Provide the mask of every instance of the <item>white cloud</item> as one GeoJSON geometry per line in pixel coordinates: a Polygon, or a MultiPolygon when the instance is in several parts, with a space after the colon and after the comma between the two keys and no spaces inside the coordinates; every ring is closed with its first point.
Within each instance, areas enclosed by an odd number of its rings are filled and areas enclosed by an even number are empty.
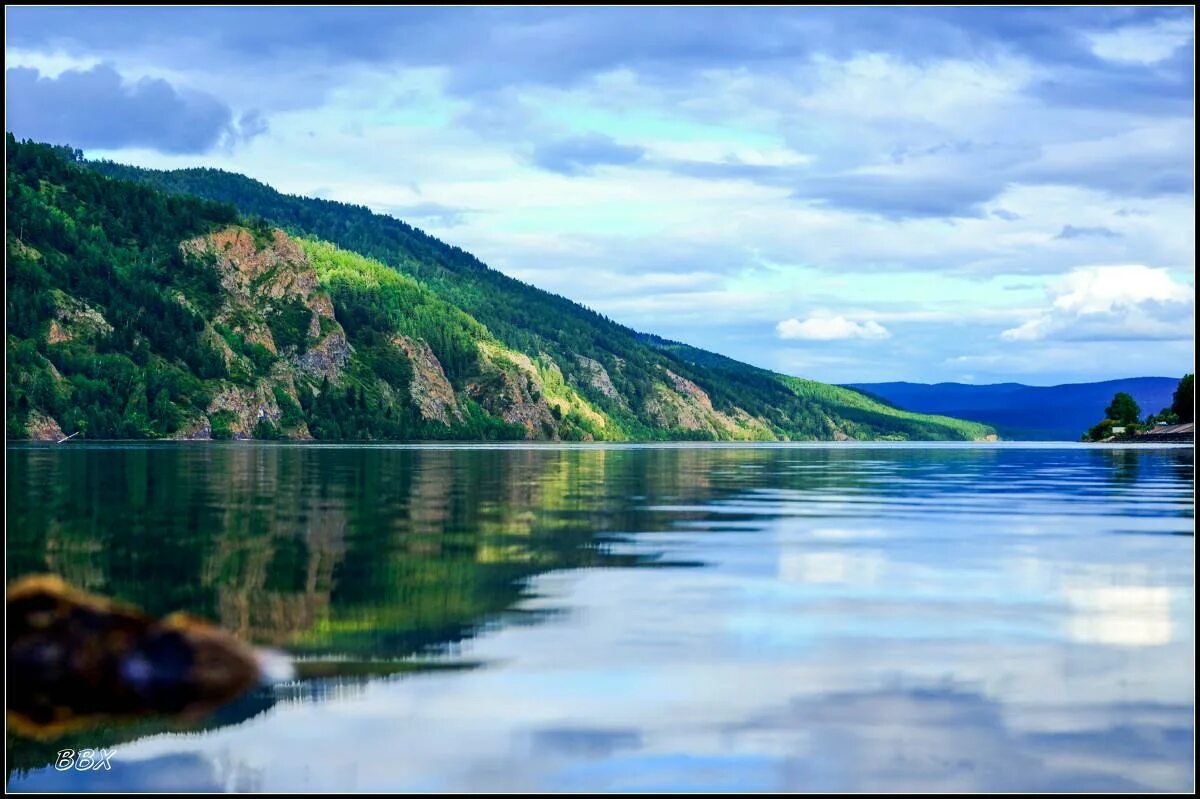
{"type": "Polygon", "coordinates": [[[1013,380],[1034,385],[1054,385],[1073,382],[1087,382],[1139,375],[1171,375],[1188,371],[1194,360],[1192,341],[1157,341],[1151,347],[1141,341],[1062,341],[1056,340],[1015,342],[997,345],[982,339],[964,338],[956,341],[966,347],[977,347],[975,352],[950,357],[944,360],[944,379],[985,383],[1013,380]],[[970,373],[975,379],[962,380],[963,373],[970,373]]]}
{"type": "Polygon", "coordinates": [[[787,147],[758,147],[742,146],[714,140],[677,141],[668,139],[649,140],[639,140],[635,142],[644,147],[652,156],[663,159],[673,159],[713,164],[728,164],[770,167],[806,166],[812,163],[814,156],[797,152],[787,147]]]}
{"type": "MultiPolygon", "coordinates": [[[[572,44],[569,59],[503,59],[480,71],[476,61],[442,58],[443,48],[405,58],[304,61],[269,48],[248,59],[213,57],[208,40],[164,48],[157,37],[133,46],[59,48],[48,43],[5,51],[9,61],[53,74],[112,60],[125,75],[148,75],[220,97],[238,112],[256,106],[272,119],[268,132],[233,150],[183,157],[148,151],[88,152],[153,167],[215,166],[249,174],[278,188],[390,211],[518,278],[587,304],[622,323],[756,363],[824,379],[953,379],[967,370],[982,380],[1005,380],[1032,370],[1085,380],[1120,376],[1135,367],[1166,375],[1191,362],[1191,339],[1160,342],[1185,326],[1163,323],[1162,302],[1086,314],[1056,309],[1043,287],[1078,264],[1153,264],[1189,284],[1194,266],[1194,102],[1179,48],[1191,39],[1192,14],[1122,15],[1118,30],[1088,32],[1093,17],[1064,18],[1047,11],[1045,35],[1062,37],[1062,49],[1010,36],[1006,25],[975,41],[984,26],[915,15],[881,39],[872,25],[851,34],[823,26],[807,13],[794,19],[814,44],[777,50],[780,35],[796,46],[799,32],[748,20],[722,33],[712,59],[705,59],[703,21],[678,70],[623,26],[601,28],[572,44]],[[570,178],[531,167],[524,155],[539,142],[591,133],[646,150],[640,168],[604,169],[570,178]],[[948,357],[985,355],[990,347],[1015,357],[971,366],[947,362],[948,357]],[[1121,237],[1055,238],[1063,229],[1111,229],[1121,237]],[[748,32],[770,46],[762,59],[738,48],[748,32]],[[1109,63],[1078,61],[1079,37],[1109,63]],[[1111,339],[1134,334],[1161,338],[1153,347],[1111,339]],[[233,80],[251,70],[257,81],[233,80]]],[[[586,18],[548,16],[544,25],[590,25],[586,18]]],[[[542,28],[517,25],[527,46],[542,28]]]]}
{"type": "Polygon", "coordinates": [[[864,53],[843,61],[820,54],[814,58],[818,76],[816,88],[795,100],[806,110],[867,118],[935,120],[939,122],[952,121],[966,111],[1008,102],[1036,75],[1036,69],[1022,59],[1005,57],[989,60],[932,60],[919,64],[899,56],[882,53],[864,53]]]}
{"type": "Polygon", "coordinates": [[[891,334],[885,327],[873,320],[858,322],[839,316],[818,314],[801,321],[796,318],[789,318],[778,323],[776,327],[777,335],[783,339],[796,339],[826,341],[833,340],[860,339],[876,340],[889,338],[891,334]]]}
{"type": "Polygon", "coordinates": [[[1097,56],[1112,61],[1127,63],[1154,64],[1170,56],[1193,38],[1193,25],[1188,19],[1168,19],[1152,25],[1133,26],[1089,35],[1092,50],[1097,56]]]}
{"type": "Polygon", "coordinates": [[[1007,341],[1033,341],[1051,338],[1066,340],[1184,340],[1193,337],[1194,317],[1194,287],[1176,281],[1166,269],[1137,265],[1083,267],[1073,270],[1050,287],[1049,293],[1053,298],[1051,307],[1016,327],[1003,331],[1000,336],[1007,341]]]}

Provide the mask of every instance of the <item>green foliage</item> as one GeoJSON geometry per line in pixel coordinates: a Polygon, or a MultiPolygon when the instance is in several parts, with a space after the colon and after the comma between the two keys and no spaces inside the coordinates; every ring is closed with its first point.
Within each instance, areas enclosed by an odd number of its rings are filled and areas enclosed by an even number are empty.
{"type": "MultiPolygon", "coordinates": [[[[887,436],[909,439],[975,439],[993,433],[987,426],[898,411],[880,403],[867,404],[851,393],[800,391],[778,375],[680,344],[640,334],[582,306],[494,271],[465,251],[446,244],[401,221],[353,205],[281,194],[263,183],[215,169],[156,171],[103,162],[90,165],[106,174],[143,181],[169,192],[200,196],[229,203],[299,234],[324,240],[344,249],[341,255],[328,245],[306,245],[315,261],[334,261],[324,268],[323,278],[331,288],[338,317],[355,343],[374,340],[370,334],[396,330],[428,341],[457,389],[470,377],[476,349],[463,346],[458,323],[468,319],[479,328],[470,335],[493,337],[509,349],[531,354],[545,353],[561,368],[565,380],[610,421],[605,435],[637,439],[704,435],[658,428],[645,413],[645,403],[653,397],[667,370],[701,385],[717,410],[732,413],[736,407],[765,422],[770,435],[789,438],[831,438],[836,430],[864,438],[887,436]],[[429,329],[430,319],[406,319],[396,309],[436,301],[462,315],[461,319],[433,313],[437,331],[429,329]],[[620,397],[612,397],[594,385],[580,355],[603,365],[620,397]],[[382,276],[379,266],[414,279],[403,283],[382,276]]],[[[576,434],[560,423],[559,435],[576,434]]]]}
{"type": "Polygon", "coordinates": [[[274,241],[274,234],[272,225],[261,217],[255,216],[246,221],[246,227],[251,234],[257,251],[261,251],[267,249],[273,245],[274,241]]]}
{"type": "Polygon", "coordinates": [[[233,208],[191,197],[169,196],[134,183],[107,179],[81,166],[70,150],[17,141],[7,134],[6,235],[9,390],[6,409],[10,433],[21,424],[12,422],[33,408],[90,437],[139,437],[167,435],[174,431],[199,391],[185,376],[214,372],[213,354],[197,337],[205,322],[197,309],[210,304],[220,288],[197,259],[183,257],[178,242],[237,219],[233,208]],[[107,335],[51,344],[44,337],[57,310],[55,291],[100,310],[113,331],[107,335]]]}
{"type": "MultiPolygon", "coordinates": [[[[7,137],[8,358],[6,425],[9,435],[23,435],[35,410],[88,437],[153,437],[171,435],[201,416],[218,392],[236,391],[248,398],[269,389],[283,414],[276,425],[258,424],[256,436],[297,435],[305,425],[317,439],[523,439],[525,428],[498,419],[512,390],[545,406],[530,408],[543,419],[537,435],[570,439],[817,438],[978,439],[992,432],[983,425],[901,411],[847,389],[789,378],[676,343],[637,333],[587,309],[489,269],[477,259],[394,219],[355,206],[283,195],[258,182],[212,169],[162,172],[84,161],[77,151],[18,141],[7,137]],[[238,223],[249,229],[258,250],[277,246],[275,224],[303,236],[302,247],[332,301],[336,321],[320,316],[321,338],[345,332],[352,354],[333,384],[311,378],[327,350],[313,358],[312,311],[297,299],[275,298],[255,307],[229,308],[212,254],[184,255],[180,242],[238,223]],[[411,396],[415,367],[427,381],[441,365],[464,419],[449,425],[423,420],[411,396]],[[662,424],[664,396],[703,421],[699,429],[666,429],[662,424]],[[79,335],[63,317],[65,304],[101,315],[106,323],[79,335]],[[266,325],[279,353],[249,339],[266,325]],[[296,399],[277,384],[284,372],[296,383],[296,399]],[[416,368],[402,348],[418,353],[416,368]],[[426,362],[425,344],[439,363],[426,362]]],[[[243,423],[227,410],[210,417],[214,437],[228,436],[243,423]]]]}
{"type": "Polygon", "coordinates": [[[1101,441],[1112,436],[1114,423],[1113,419],[1105,419],[1100,422],[1089,429],[1083,437],[1083,441],[1101,441]]]}
{"type": "Polygon", "coordinates": [[[284,432],[293,429],[306,422],[303,410],[300,405],[287,391],[283,386],[276,384],[272,386],[273,395],[282,413],[278,424],[284,432]]]}
{"type": "Polygon", "coordinates": [[[233,438],[234,434],[231,426],[236,422],[237,416],[232,411],[222,410],[214,413],[209,416],[211,428],[211,435],[214,440],[225,440],[233,438]]]}
{"type": "Polygon", "coordinates": [[[359,353],[374,374],[387,383],[397,394],[404,395],[408,393],[412,375],[412,365],[400,349],[377,339],[371,343],[359,342],[359,353]]]}
{"type": "Polygon", "coordinates": [[[253,438],[260,440],[275,440],[285,438],[278,426],[267,418],[262,418],[257,423],[253,431],[253,438]]]}
{"type": "Polygon", "coordinates": [[[1187,374],[1182,378],[1173,394],[1171,406],[1147,417],[1145,421],[1145,425],[1152,426],[1161,423],[1172,425],[1186,423],[1194,421],[1194,374],[1187,374]]]}
{"type": "Polygon", "coordinates": [[[1171,425],[1182,423],[1174,411],[1170,408],[1165,408],[1157,414],[1152,414],[1145,419],[1145,424],[1152,427],[1160,423],[1171,425]]]}
{"type": "Polygon", "coordinates": [[[980,440],[992,433],[991,429],[982,424],[943,416],[935,416],[899,410],[852,389],[795,378],[781,377],[781,381],[799,396],[810,399],[815,410],[850,433],[851,437],[864,439],[881,437],[893,440],[980,440]]]}
{"type": "Polygon", "coordinates": [[[243,333],[233,330],[223,323],[215,323],[214,328],[222,337],[234,353],[243,357],[249,362],[250,370],[236,369],[230,373],[230,377],[245,385],[253,385],[253,378],[257,375],[267,374],[278,357],[274,354],[261,343],[249,341],[243,333]]]}
{"type": "Polygon", "coordinates": [[[290,348],[299,353],[306,352],[309,340],[309,329],[312,322],[313,312],[299,299],[291,298],[270,309],[265,315],[275,343],[278,349],[290,348]]]}
{"type": "Polygon", "coordinates": [[[1125,392],[1118,392],[1105,410],[1106,419],[1112,420],[1116,425],[1131,426],[1137,424],[1141,414],[1141,410],[1137,403],[1131,395],[1125,392]]]}
{"type": "Polygon", "coordinates": [[[447,303],[427,288],[377,261],[340,249],[329,243],[306,239],[301,242],[322,283],[331,293],[337,318],[354,344],[376,345],[396,334],[426,341],[437,357],[448,378],[458,388],[476,370],[478,357],[477,340],[491,338],[486,329],[468,315],[447,303]]]}
{"type": "Polygon", "coordinates": [[[1181,380],[1173,395],[1171,410],[1180,423],[1193,422],[1195,413],[1194,386],[1194,374],[1187,374],[1181,380]]]}

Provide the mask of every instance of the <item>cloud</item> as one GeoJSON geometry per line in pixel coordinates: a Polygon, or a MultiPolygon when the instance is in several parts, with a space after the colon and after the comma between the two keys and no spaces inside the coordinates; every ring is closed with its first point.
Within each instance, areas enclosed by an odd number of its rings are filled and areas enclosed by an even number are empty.
{"type": "Polygon", "coordinates": [[[146,78],[129,83],[111,66],[102,64],[87,70],[66,70],[54,78],[42,76],[36,69],[17,67],[6,70],[8,127],[18,136],[87,148],[111,149],[145,147],[169,153],[204,153],[220,145],[265,133],[267,123],[256,111],[247,112],[235,123],[231,109],[217,98],[203,93],[178,90],[165,80],[146,78]]]}
{"type": "Polygon", "coordinates": [[[1067,140],[1046,142],[1037,159],[1022,165],[1013,182],[1028,184],[1055,184],[1091,187],[1117,195],[1145,197],[1193,193],[1192,166],[1194,159],[1195,132],[1189,103],[1188,115],[1168,120],[1155,120],[1103,135],[1074,137],[1067,140]]]}
{"type": "Polygon", "coordinates": [[[410,223],[426,223],[439,227],[456,227],[464,224],[469,214],[474,212],[470,209],[465,209],[433,202],[423,202],[407,205],[391,205],[377,207],[377,212],[386,214],[410,223]]]}
{"type": "Polygon", "coordinates": [[[1091,237],[1096,238],[1120,238],[1121,234],[1106,227],[1100,226],[1074,226],[1069,224],[1064,226],[1060,232],[1053,238],[1061,240],[1066,240],[1091,237]]]}
{"type": "Polygon", "coordinates": [[[1099,56],[1110,61],[1146,65],[1161,62],[1192,41],[1194,36],[1194,25],[1184,18],[1170,18],[1160,20],[1148,25],[1133,25],[1088,35],[1092,51],[1099,56]]]}
{"type": "MultiPolygon", "coordinates": [[[[158,114],[118,137],[96,128],[105,156],[158,168],[209,166],[245,173],[294,194],[325,186],[330,198],[388,211],[440,234],[499,269],[593,306],[621,322],[771,367],[806,352],[846,355],[849,362],[812,364],[829,379],[954,379],[945,358],[991,347],[1041,365],[1054,349],[1053,369],[1082,378],[1116,377],[1133,362],[1173,372],[1191,344],[1069,340],[1099,332],[1054,310],[1045,282],[1081,263],[1153,264],[1190,283],[1194,264],[1194,51],[1191,8],[823,8],[648,10],[613,8],[162,8],[14,7],[6,15],[6,61],[50,81],[103,64],[119,75],[117,101],[128,104],[142,75],[165,79],[194,136],[151,134],[158,114]],[[864,347],[856,337],[814,348],[775,337],[777,321],[832,308],[859,334],[869,321],[904,334],[864,347]],[[1054,340],[1017,345],[999,334],[1048,315],[1054,318],[1022,333],[1054,340]],[[198,95],[219,106],[213,122],[196,113],[198,95]]],[[[973,373],[1001,381],[1014,367],[1008,362],[973,373]]],[[[1127,334],[1137,314],[1115,313],[1127,334]]]]}
{"type": "Polygon", "coordinates": [[[535,146],[532,158],[533,163],[542,169],[566,175],[586,174],[595,167],[607,165],[627,165],[638,161],[644,156],[644,149],[635,146],[621,145],[608,136],[600,134],[591,134],[540,143],[535,146]]]}
{"type": "Polygon", "coordinates": [[[1175,281],[1167,270],[1138,265],[1088,267],[1075,269],[1052,286],[1049,293],[1054,298],[1051,307],[1016,327],[1001,332],[1001,339],[1014,342],[1053,339],[1069,341],[1139,341],[1158,340],[1173,341],[1192,340],[1194,329],[1194,287],[1175,281]]]}
{"type": "Polygon", "coordinates": [[[878,340],[889,338],[891,334],[885,327],[872,320],[857,322],[842,316],[815,314],[802,321],[796,318],[785,319],[777,324],[776,331],[779,338],[787,340],[794,339],[825,341],[855,339],[878,340]]]}
{"type": "Polygon", "coordinates": [[[470,57],[456,59],[456,80],[467,86],[517,81],[555,81],[624,64],[702,66],[795,59],[816,51],[841,57],[884,50],[914,57],[971,57],[1000,50],[1095,70],[1113,66],[1097,57],[1098,51],[1136,52],[1139,60],[1160,59],[1186,41],[1191,13],[1188,9],[1047,8],[1031,9],[896,8],[764,9],[749,15],[735,8],[699,8],[683,13],[670,9],[580,8],[275,8],[186,7],[180,8],[130,8],[117,15],[100,8],[15,8],[6,16],[10,46],[81,47],[104,53],[163,47],[165,57],[188,58],[200,47],[237,61],[317,54],[325,64],[394,62],[425,63],[443,59],[453,43],[471,42],[470,57]]]}
{"type": "Polygon", "coordinates": [[[239,137],[243,140],[249,140],[264,134],[268,131],[269,127],[267,120],[258,109],[252,109],[240,115],[237,125],[239,137]]]}
{"type": "Polygon", "coordinates": [[[853,211],[863,211],[894,219],[929,217],[976,217],[981,215],[980,206],[1001,192],[1005,184],[986,175],[977,178],[956,174],[905,175],[872,173],[845,173],[804,179],[791,195],[795,199],[811,200],[829,207],[853,211]]]}

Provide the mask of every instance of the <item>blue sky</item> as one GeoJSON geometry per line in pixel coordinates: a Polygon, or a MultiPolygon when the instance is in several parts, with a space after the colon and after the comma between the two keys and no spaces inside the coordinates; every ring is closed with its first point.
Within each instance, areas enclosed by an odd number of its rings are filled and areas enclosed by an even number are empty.
{"type": "Polygon", "coordinates": [[[1191,8],[841,9],[242,9],[20,8],[6,8],[6,127],[20,136],[71,144],[95,156],[155,167],[210,165],[249,174],[284,191],[359,203],[403,219],[474,253],[495,268],[586,304],[621,322],[784,372],[837,382],[887,380],[1051,383],[1190,371],[1194,361],[1194,16],[1191,8]]]}

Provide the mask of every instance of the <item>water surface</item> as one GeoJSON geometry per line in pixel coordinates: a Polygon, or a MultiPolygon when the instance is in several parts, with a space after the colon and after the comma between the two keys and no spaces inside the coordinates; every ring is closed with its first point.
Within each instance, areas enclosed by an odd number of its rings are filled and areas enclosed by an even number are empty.
{"type": "Polygon", "coordinates": [[[330,675],[254,693],[208,719],[101,728],[48,743],[9,737],[10,790],[763,790],[860,791],[1191,790],[1194,785],[1194,548],[1193,449],[1080,446],[979,446],[347,447],[244,444],[71,445],[8,448],[8,577],[41,570],[161,613],[183,608],[303,660],[328,664],[330,675]],[[56,772],[53,752],[67,745],[111,748],[112,772],[56,772]]]}

